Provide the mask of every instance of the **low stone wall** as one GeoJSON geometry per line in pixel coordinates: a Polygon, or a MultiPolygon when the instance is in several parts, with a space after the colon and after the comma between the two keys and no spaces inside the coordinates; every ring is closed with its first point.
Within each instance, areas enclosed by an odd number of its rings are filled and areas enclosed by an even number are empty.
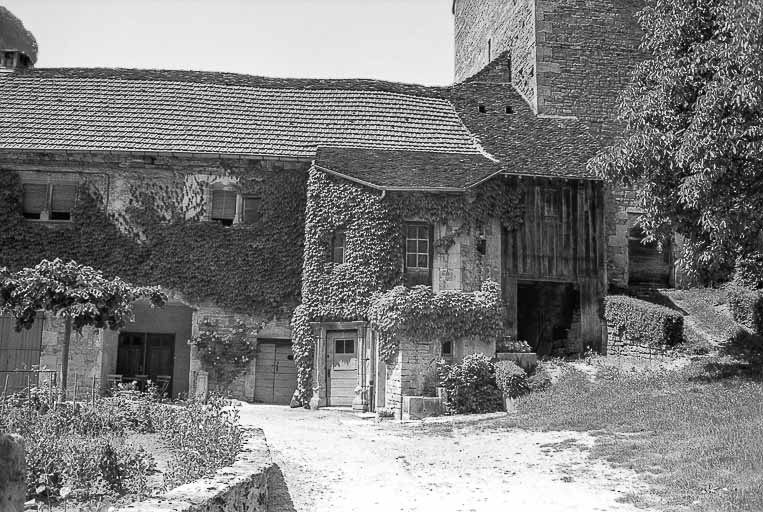
{"type": "Polygon", "coordinates": [[[201,479],[174,489],[159,498],[154,498],[130,505],[119,510],[119,512],[192,512],[264,512],[268,510],[269,478],[275,467],[263,432],[258,429],[253,434],[232,466],[219,469],[214,476],[201,479]]]}
{"type": "Polygon", "coordinates": [[[608,325],[607,356],[623,356],[634,357],[644,359],[652,359],[664,357],[668,349],[668,345],[655,345],[636,340],[631,339],[614,326],[608,325]]]}

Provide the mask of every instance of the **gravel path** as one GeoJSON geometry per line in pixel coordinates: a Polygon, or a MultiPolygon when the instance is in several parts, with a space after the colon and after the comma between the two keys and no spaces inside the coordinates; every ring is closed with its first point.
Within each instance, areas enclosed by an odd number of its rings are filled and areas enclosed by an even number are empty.
{"type": "Polygon", "coordinates": [[[501,421],[494,418],[470,419],[453,424],[377,423],[371,419],[361,419],[348,411],[326,410],[312,411],[275,406],[244,404],[241,410],[242,423],[263,428],[279,471],[272,487],[271,512],[372,511],[468,511],[519,510],[581,512],[634,512],[639,509],[617,500],[626,494],[646,489],[635,475],[588,458],[586,453],[594,439],[586,433],[566,432],[537,433],[520,430],[503,431],[483,428],[487,423],[501,421]]]}

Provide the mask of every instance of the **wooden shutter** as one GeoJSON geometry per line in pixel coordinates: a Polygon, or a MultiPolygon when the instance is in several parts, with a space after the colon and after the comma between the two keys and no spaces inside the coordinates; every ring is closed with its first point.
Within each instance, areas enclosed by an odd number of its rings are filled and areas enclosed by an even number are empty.
{"type": "Polygon", "coordinates": [[[220,190],[212,190],[212,200],[211,219],[228,219],[232,220],[235,216],[236,200],[236,193],[232,191],[220,190]]]}
{"type": "Polygon", "coordinates": [[[248,196],[243,198],[243,208],[244,212],[243,219],[244,223],[249,224],[253,224],[259,221],[261,216],[260,212],[261,204],[261,198],[254,196],[248,196]]]}
{"type": "Polygon", "coordinates": [[[51,205],[50,212],[71,212],[74,208],[76,193],[76,186],[73,184],[55,184],[52,186],[51,205]]]}
{"type": "Polygon", "coordinates": [[[46,209],[47,200],[48,186],[43,184],[23,184],[23,212],[26,214],[39,215],[42,211],[46,209]]]}

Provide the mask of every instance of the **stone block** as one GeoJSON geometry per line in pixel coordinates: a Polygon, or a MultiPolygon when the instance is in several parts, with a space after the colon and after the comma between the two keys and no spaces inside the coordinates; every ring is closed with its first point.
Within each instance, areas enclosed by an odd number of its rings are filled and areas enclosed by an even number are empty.
{"type": "Polygon", "coordinates": [[[26,469],[24,445],[21,437],[13,434],[0,434],[0,512],[23,512],[26,492],[26,469]]]}

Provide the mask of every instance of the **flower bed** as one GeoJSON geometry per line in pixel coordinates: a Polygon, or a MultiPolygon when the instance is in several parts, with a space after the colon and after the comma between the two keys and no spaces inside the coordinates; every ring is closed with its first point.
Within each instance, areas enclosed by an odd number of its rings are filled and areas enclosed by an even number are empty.
{"type": "Polygon", "coordinates": [[[24,394],[0,398],[0,431],[19,434],[24,438],[27,467],[27,498],[50,506],[60,502],[69,505],[101,503],[124,504],[162,493],[171,488],[212,473],[219,467],[231,464],[242,447],[242,434],[238,424],[237,411],[225,400],[213,398],[206,404],[191,402],[173,405],[161,402],[150,394],[127,391],[112,397],[99,398],[90,404],[70,403],[56,404],[47,398],[56,394],[49,391],[34,389],[24,394]],[[166,468],[160,478],[157,474],[157,458],[166,460],[166,468]]]}

